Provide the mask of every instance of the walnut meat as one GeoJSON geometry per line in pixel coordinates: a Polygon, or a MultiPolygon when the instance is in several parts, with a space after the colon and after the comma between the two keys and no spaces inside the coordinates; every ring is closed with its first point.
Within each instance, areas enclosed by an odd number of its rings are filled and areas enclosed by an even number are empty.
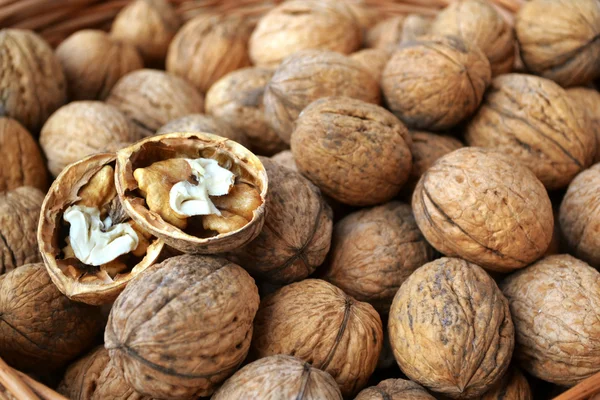
{"type": "Polygon", "coordinates": [[[509,367],[509,369],[500,381],[491,389],[478,399],[482,400],[532,400],[532,395],[529,384],[518,368],[514,367],[509,367]]]}
{"type": "Polygon", "coordinates": [[[379,400],[383,399],[388,400],[434,400],[435,398],[428,393],[423,387],[416,383],[409,380],[399,379],[389,379],[382,381],[376,386],[369,387],[361,391],[354,400],[379,400]]]}
{"type": "Polygon", "coordinates": [[[357,301],[347,295],[340,289],[327,282],[316,279],[308,279],[283,287],[262,301],[255,320],[255,330],[252,344],[253,350],[259,358],[277,354],[293,355],[332,375],[338,384],[344,396],[351,396],[363,387],[376,367],[383,340],[382,327],[380,317],[371,305],[357,301]]]}
{"type": "Polygon", "coordinates": [[[350,55],[351,58],[359,62],[363,68],[370,72],[375,79],[379,82],[384,69],[391,56],[390,52],[386,50],[377,48],[370,49],[364,49],[350,55]]]}
{"type": "Polygon", "coordinates": [[[427,36],[404,44],[393,54],[384,71],[381,82],[383,93],[390,109],[405,123],[412,129],[441,130],[453,127],[476,110],[491,79],[490,65],[484,53],[475,46],[457,36],[427,36]]]}
{"type": "Polygon", "coordinates": [[[581,87],[575,87],[567,89],[567,93],[572,100],[576,102],[585,113],[589,124],[591,124],[591,128],[594,132],[596,137],[596,154],[593,163],[600,162],[600,94],[596,89],[581,87]]]}
{"type": "Polygon", "coordinates": [[[284,150],[272,156],[271,159],[275,162],[285,167],[294,171],[298,171],[292,152],[289,150],[284,150]]]}
{"type": "Polygon", "coordinates": [[[553,255],[545,258],[529,267],[510,276],[503,282],[501,287],[510,304],[510,310],[515,322],[516,344],[515,357],[523,369],[532,375],[549,382],[567,386],[573,385],[600,371],[600,326],[596,323],[600,306],[600,273],[585,263],[569,255],[553,255]]]}
{"type": "Polygon", "coordinates": [[[405,126],[392,114],[380,106],[345,97],[327,97],[314,102],[304,110],[297,121],[291,140],[291,148],[299,171],[306,176],[327,195],[345,204],[361,206],[378,204],[390,200],[398,193],[408,178],[412,164],[410,149],[410,136],[405,126]]]}
{"type": "Polygon", "coordinates": [[[514,345],[514,329],[507,301],[493,279],[479,266],[457,258],[442,258],[429,263],[418,269],[407,279],[396,294],[390,311],[389,324],[390,340],[395,357],[402,371],[411,379],[431,390],[453,398],[469,398],[481,395],[491,388],[502,376],[508,368],[514,345]]]}
{"type": "Polygon", "coordinates": [[[165,399],[186,399],[210,395],[219,384],[235,371],[247,355],[252,335],[252,322],[259,305],[258,291],[252,278],[242,268],[223,259],[206,256],[183,255],[168,259],[135,278],[115,302],[110,314],[105,334],[105,346],[108,350],[114,366],[129,384],[142,394],[165,399]]]}
{"type": "Polygon", "coordinates": [[[590,165],[596,152],[596,140],[594,132],[587,123],[585,111],[570,99],[566,91],[552,81],[538,77],[520,74],[508,74],[495,78],[485,97],[482,106],[467,127],[466,140],[470,146],[487,147],[494,148],[528,166],[548,189],[558,189],[566,186],[576,174],[590,165]]]}
{"type": "Polygon", "coordinates": [[[214,134],[234,141],[248,148],[248,140],[245,135],[245,134],[213,116],[201,114],[192,114],[171,121],[159,128],[156,134],[161,134],[179,132],[202,132],[214,134]]]}
{"type": "Polygon", "coordinates": [[[445,255],[460,257],[494,271],[505,272],[524,267],[542,256],[548,247],[552,237],[554,220],[551,203],[545,188],[529,169],[511,159],[491,150],[470,147],[457,150],[439,159],[421,178],[413,194],[412,203],[416,221],[428,242],[445,255]]]}

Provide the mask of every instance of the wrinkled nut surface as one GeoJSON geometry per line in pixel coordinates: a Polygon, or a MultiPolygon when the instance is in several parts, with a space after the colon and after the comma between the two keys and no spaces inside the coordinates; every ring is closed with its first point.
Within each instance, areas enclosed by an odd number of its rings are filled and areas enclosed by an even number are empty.
{"type": "Polygon", "coordinates": [[[591,124],[591,128],[594,132],[596,137],[596,154],[593,163],[600,162],[600,93],[595,89],[583,87],[575,87],[567,89],[567,93],[571,99],[583,109],[588,119],[588,123],[591,124]]]}
{"type": "Polygon", "coordinates": [[[493,279],[479,266],[457,258],[442,258],[429,263],[418,269],[406,280],[397,293],[391,307],[388,326],[392,348],[396,359],[403,372],[411,379],[432,390],[453,398],[469,398],[481,395],[491,388],[502,376],[508,368],[514,347],[514,329],[507,301],[493,279]]]}
{"type": "Polygon", "coordinates": [[[387,379],[374,386],[363,389],[354,400],[379,400],[383,399],[388,400],[434,400],[435,398],[428,393],[423,387],[416,383],[409,380],[399,379],[387,379]]]}
{"type": "Polygon", "coordinates": [[[553,255],[545,258],[525,269],[508,277],[501,285],[503,292],[508,299],[515,326],[516,341],[515,358],[523,369],[530,374],[546,381],[565,386],[571,386],[600,371],[600,326],[596,323],[600,306],[600,273],[585,263],[569,255],[553,255]]]}
{"type": "Polygon", "coordinates": [[[548,189],[557,189],[565,187],[577,173],[586,168],[592,163],[596,150],[596,140],[594,131],[588,123],[584,110],[571,100],[565,90],[550,80],[534,76],[519,74],[507,74],[495,78],[480,109],[468,125],[465,138],[469,146],[487,147],[494,148],[529,167],[548,189]]]}
{"type": "Polygon", "coordinates": [[[585,84],[590,82],[599,76],[600,70],[596,67],[600,61],[600,43],[597,39],[600,32],[600,4],[595,0],[579,0],[575,2],[568,0],[535,0],[524,3],[516,14],[515,31],[519,44],[521,58],[527,69],[534,73],[555,81],[564,87],[585,84]]]}
{"type": "Polygon", "coordinates": [[[278,354],[293,355],[332,375],[338,384],[344,396],[351,396],[363,387],[374,370],[382,347],[383,337],[381,321],[379,316],[372,306],[366,303],[359,302],[348,296],[340,289],[327,282],[316,279],[305,280],[285,286],[263,300],[256,316],[252,346],[254,352],[259,358],[278,354]]]}
{"type": "Polygon", "coordinates": [[[381,78],[384,69],[391,56],[390,52],[386,50],[377,48],[373,48],[371,49],[364,49],[350,55],[351,58],[359,62],[363,68],[370,72],[373,77],[379,82],[381,78]]]}
{"type": "Polygon", "coordinates": [[[299,171],[313,182],[327,195],[345,204],[361,206],[378,204],[390,200],[398,193],[408,178],[412,164],[412,158],[409,147],[411,139],[407,129],[394,115],[380,106],[345,97],[327,97],[314,102],[303,111],[296,123],[296,127],[291,138],[291,148],[299,171]]]}
{"type": "Polygon", "coordinates": [[[428,242],[444,255],[460,257],[493,271],[507,272],[524,267],[542,256],[548,247],[552,237],[554,220],[550,200],[543,185],[528,168],[492,150],[470,147],[457,150],[441,158],[421,177],[413,194],[412,203],[416,221],[428,242]]]}
{"type": "Polygon", "coordinates": [[[305,50],[294,54],[284,60],[278,68],[267,86],[263,100],[265,108],[265,117],[267,121],[284,142],[289,143],[294,123],[301,111],[313,101],[323,97],[332,96],[345,96],[376,104],[380,103],[380,91],[378,82],[363,68],[359,62],[338,53],[322,50],[305,50]]]}
{"type": "Polygon", "coordinates": [[[231,126],[227,123],[209,115],[201,114],[192,114],[171,121],[159,128],[156,133],[161,134],[177,132],[204,132],[214,134],[234,141],[248,148],[249,143],[248,140],[243,132],[231,126]]]}
{"type": "Polygon", "coordinates": [[[246,356],[252,336],[252,322],[259,305],[258,291],[252,278],[240,267],[223,259],[206,256],[183,255],[171,258],[156,265],[134,279],[113,305],[105,333],[105,346],[115,367],[128,383],[141,393],[163,399],[185,399],[211,395],[218,385],[236,370],[246,356]]]}
{"type": "Polygon", "coordinates": [[[297,172],[298,170],[291,150],[284,150],[272,156],[271,159],[272,160],[280,165],[297,172]]]}
{"type": "Polygon", "coordinates": [[[245,366],[228,379],[212,397],[211,400],[227,400],[250,399],[272,400],[291,399],[316,400],[342,400],[342,396],[336,382],[328,373],[315,368],[308,363],[294,357],[283,355],[274,355],[253,362],[245,366]]]}
{"type": "Polygon", "coordinates": [[[510,367],[507,372],[499,382],[491,389],[482,396],[481,395],[480,400],[532,400],[532,393],[528,381],[518,368],[514,367],[510,367]]]}

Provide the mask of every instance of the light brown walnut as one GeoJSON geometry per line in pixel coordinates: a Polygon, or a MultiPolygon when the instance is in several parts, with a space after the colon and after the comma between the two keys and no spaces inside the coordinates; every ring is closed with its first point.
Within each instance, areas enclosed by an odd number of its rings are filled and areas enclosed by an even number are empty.
{"type": "Polygon", "coordinates": [[[366,388],[361,391],[354,400],[434,400],[435,398],[428,393],[423,387],[416,383],[409,380],[399,379],[388,379],[380,382],[378,385],[366,388]]]}
{"type": "Polygon", "coordinates": [[[368,30],[365,37],[365,48],[377,48],[389,51],[399,45],[402,39],[403,28],[406,17],[402,15],[396,16],[385,19],[379,22],[368,30]]]}
{"type": "Polygon", "coordinates": [[[381,78],[384,69],[391,56],[390,52],[386,50],[378,48],[370,48],[361,50],[350,55],[351,58],[359,62],[363,67],[365,69],[370,72],[375,79],[379,82],[381,78]]]}
{"type": "Polygon", "coordinates": [[[600,162],[600,94],[596,89],[583,87],[575,87],[567,89],[567,93],[571,99],[583,109],[588,119],[588,123],[591,124],[591,128],[594,132],[596,137],[596,154],[593,163],[600,162]]]}
{"type": "Polygon", "coordinates": [[[531,400],[533,399],[530,387],[528,381],[518,368],[511,366],[501,380],[491,389],[478,399],[481,400],[531,400]]]}
{"type": "Polygon", "coordinates": [[[177,132],[202,132],[214,134],[226,138],[230,139],[246,147],[249,147],[249,142],[244,133],[227,123],[209,115],[201,114],[191,114],[186,116],[170,121],[157,130],[157,134],[161,134],[177,132]]]}
{"type": "Polygon", "coordinates": [[[272,156],[271,159],[272,160],[277,163],[287,168],[297,172],[298,170],[292,153],[291,150],[284,150],[272,156]]]}

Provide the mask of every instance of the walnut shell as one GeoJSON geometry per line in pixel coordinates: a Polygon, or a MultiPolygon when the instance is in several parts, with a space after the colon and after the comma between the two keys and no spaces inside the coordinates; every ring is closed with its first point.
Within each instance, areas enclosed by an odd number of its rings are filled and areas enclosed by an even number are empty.
{"type": "Polygon", "coordinates": [[[0,172],[0,192],[12,190],[22,186],[30,186],[45,191],[48,186],[48,175],[43,157],[40,148],[29,132],[18,121],[8,118],[0,117],[0,159],[4,160],[3,166],[0,172]]]}
{"type": "Polygon", "coordinates": [[[523,3],[516,15],[515,26],[516,36],[519,42],[521,58],[527,69],[537,74],[555,81],[564,87],[585,84],[599,77],[600,71],[597,66],[600,61],[600,43],[597,39],[600,29],[600,4],[595,0],[578,0],[574,2],[570,0],[534,0],[523,3]]]}
{"type": "Polygon", "coordinates": [[[381,82],[383,92],[389,107],[410,129],[441,130],[451,128],[473,113],[480,104],[485,90],[491,80],[491,71],[489,62],[484,53],[475,46],[456,36],[428,36],[412,41],[406,42],[393,54],[384,71],[381,82]]]}
{"type": "Polygon", "coordinates": [[[305,50],[294,54],[283,61],[276,71],[266,88],[264,97],[265,115],[266,120],[284,142],[289,143],[294,123],[301,111],[313,101],[323,97],[332,96],[345,96],[376,104],[380,103],[380,91],[378,82],[373,78],[369,72],[363,69],[359,62],[340,54],[323,50],[305,50]]]}
{"type": "Polygon", "coordinates": [[[112,89],[106,102],[116,107],[137,126],[140,136],[149,136],[155,134],[156,130],[171,120],[191,114],[203,112],[204,100],[200,94],[184,80],[176,76],[157,70],[144,69],[132,72],[122,77],[112,89]]]}
{"type": "Polygon", "coordinates": [[[46,118],[67,101],[65,76],[60,64],[49,45],[42,38],[32,31],[16,29],[2,29],[0,33],[0,57],[1,63],[0,85],[2,89],[0,104],[0,115],[14,118],[24,125],[31,132],[37,134],[46,118]]]}
{"type": "Polygon", "coordinates": [[[418,269],[405,281],[395,296],[390,312],[389,324],[390,340],[395,357],[402,371],[411,379],[431,390],[453,398],[468,398],[481,395],[491,388],[502,376],[508,368],[514,345],[514,329],[507,301],[493,279],[479,266],[457,258],[442,258],[429,263],[418,269]]]}
{"type": "Polygon", "coordinates": [[[515,358],[523,369],[532,375],[549,382],[567,386],[573,385],[600,371],[600,327],[595,321],[599,319],[600,301],[600,273],[585,263],[569,255],[553,255],[545,258],[525,269],[506,278],[501,287],[510,304],[511,313],[515,322],[516,343],[515,358]]]}
{"type": "Polygon", "coordinates": [[[430,33],[433,20],[430,16],[423,15],[419,14],[410,14],[406,16],[403,24],[402,37],[400,44],[409,41],[413,41],[417,39],[430,33]]]}
{"type": "Polygon", "coordinates": [[[403,27],[406,16],[402,15],[398,15],[380,21],[368,30],[365,37],[365,48],[377,48],[386,50],[390,50],[399,45],[402,39],[403,27]]]}
{"type": "Polygon", "coordinates": [[[428,400],[434,400],[435,398],[428,393],[425,389],[418,384],[409,380],[399,379],[388,379],[380,382],[378,385],[366,388],[361,391],[354,400],[428,400]]]}
{"type": "Polygon", "coordinates": [[[243,132],[212,116],[203,114],[192,114],[171,121],[159,128],[156,133],[161,134],[179,132],[202,132],[211,133],[234,141],[248,148],[250,143],[243,132]]]}
{"type": "Polygon", "coordinates": [[[275,162],[287,168],[297,172],[298,170],[292,153],[291,150],[284,150],[272,156],[271,159],[275,162]]]}
{"type": "Polygon", "coordinates": [[[245,366],[228,379],[212,397],[211,400],[229,400],[250,399],[273,400],[342,400],[342,396],[336,382],[328,373],[315,368],[309,364],[294,357],[283,355],[276,355],[260,359],[245,366]]]}
{"type": "Polygon", "coordinates": [[[480,109],[468,125],[466,133],[467,145],[494,148],[528,166],[548,189],[558,189],[566,186],[576,174],[590,165],[596,152],[596,140],[594,132],[587,123],[584,110],[571,100],[565,90],[552,81],[538,77],[520,74],[508,74],[495,78],[480,109]]]}
{"type": "Polygon", "coordinates": [[[364,49],[350,55],[351,58],[359,62],[365,70],[369,71],[375,79],[379,82],[381,78],[384,69],[391,56],[390,52],[386,50],[377,48],[372,48],[370,49],[364,49]]]}
{"type": "Polygon", "coordinates": [[[589,123],[595,134],[596,138],[596,154],[593,163],[600,162],[600,94],[596,89],[581,87],[575,87],[567,89],[567,93],[572,100],[576,102],[585,113],[589,123]]]}
{"type": "Polygon", "coordinates": [[[371,305],[357,301],[347,295],[340,289],[327,282],[316,279],[307,279],[286,286],[264,299],[256,316],[254,327],[255,331],[252,343],[253,350],[259,358],[277,354],[293,355],[332,375],[338,384],[344,396],[351,396],[363,387],[376,367],[383,340],[382,327],[380,317],[371,305]]]}
{"type": "Polygon", "coordinates": [[[412,203],[416,221],[428,242],[444,255],[460,257],[494,271],[505,272],[524,267],[542,256],[548,247],[552,237],[554,221],[551,202],[543,185],[528,168],[492,150],[468,147],[453,152],[441,158],[421,177],[413,194],[412,203]]]}
{"type": "Polygon", "coordinates": [[[183,255],[171,258],[150,268],[143,274],[137,276],[119,297],[111,310],[105,334],[105,346],[108,350],[114,366],[129,384],[141,393],[165,399],[184,399],[210,395],[218,384],[234,372],[247,355],[252,335],[252,322],[259,305],[258,290],[253,280],[242,268],[223,259],[206,256],[183,255]]]}
{"type": "Polygon", "coordinates": [[[356,21],[363,31],[371,27],[377,23],[382,17],[381,10],[371,6],[366,0],[341,0],[341,3],[343,3],[347,6],[354,17],[356,21]]]}
{"type": "Polygon", "coordinates": [[[503,377],[493,388],[480,397],[480,400],[532,400],[532,393],[528,382],[518,368],[514,367],[510,367],[506,374],[503,377]]]}
{"type": "Polygon", "coordinates": [[[315,101],[304,110],[297,121],[291,140],[291,148],[299,171],[306,176],[327,195],[345,204],[361,206],[378,204],[392,199],[400,190],[408,178],[412,164],[412,157],[410,153],[410,136],[405,126],[392,114],[380,106],[345,97],[327,97],[315,101]]]}
{"type": "Polygon", "coordinates": [[[299,51],[310,49],[318,49],[329,50],[344,54],[348,54],[358,49],[361,42],[361,29],[350,8],[342,2],[336,1],[308,0],[289,0],[270,10],[261,18],[250,39],[249,50],[253,64],[261,66],[276,66],[287,57],[299,51]]]}

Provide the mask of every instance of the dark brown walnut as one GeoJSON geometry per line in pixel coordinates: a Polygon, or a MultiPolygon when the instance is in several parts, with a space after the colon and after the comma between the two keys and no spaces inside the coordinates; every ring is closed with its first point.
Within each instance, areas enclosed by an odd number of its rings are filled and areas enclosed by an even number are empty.
{"type": "Polygon", "coordinates": [[[515,357],[522,368],[530,374],[546,381],[565,386],[571,386],[591,376],[600,371],[600,326],[596,323],[600,306],[600,273],[584,262],[569,255],[553,255],[545,258],[525,269],[508,277],[501,285],[502,289],[510,304],[510,309],[515,325],[516,342],[515,357]]]}
{"type": "Polygon", "coordinates": [[[434,258],[435,252],[421,234],[413,216],[409,205],[394,201],[371,209],[357,211],[345,217],[336,224],[327,267],[323,277],[357,300],[371,303],[379,313],[383,315],[388,313],[394,296],[401,285],[415,270],[434,258]]]}
{"type": "Polygon", "coordinates": [[[411,140],[407,129],[392,113],[379,106],[347,97],[327,97],[314,102],[304,110],[297,121],[291,139],[291,147],[298,170],[319,187],[325,194],[342,203],[359,206],[378,204],[392,199],[400,190],[408,178],[412,164],[412,158],[409,147],[411,140]]]}
{"type": "Polygon", "coordinates": [[[391,307],[388,326],[392,348],[396,359],[403,372],[412,380],[435,392],[441,393],[451,398],[470,398],[482,395],[492,387],[503,375],[509,366],[514,346],[514,329],[509,310],[508,302],[492,278],[479,266],[457,258],[442,258],[429,263],[418,269],[405,281],[397,293],[391,307]]]}
{"type": "Polygon", "coordinates": [[[412,204],[416,221],[428,242],[444,255],[460,257],[493,271],[507,272],[524,267],[541,257],[548,247],[552,237],[554,221],[551,202],[543,185],[527,167],[493,150],[469,147],[457,150],[439,159],[420,179],[413,193],[412,204]]]}
{"type": "Polygon", "coordinates": [[[318,188],[300,174],[282,166],[267,158],[260,158],[269,177],[269,191],[267,195],[264,226],[260,234],[249,244],[231,253],[229,257],[247,270],[261,279],[278,284],[285,284],[304,279],[315,271],[324,261],[329,249],[331,241],[333,215],[331,209],[322,196],[318,188]]]}
{"type": "Polygon", "coordinates": [[[361,28],[348,5],[343,2],[332,0],[289,0],[274,8],[261,18],[250,39],[250,57],[254,65],[275,67],[287,57],[297,52],[308,49],[318,49],[329,50],[344,54],[348,54],[358,49],[361,43],[361,28]]]}
{"type": "Polygon", "coordinates": [[[596,89],[581,87],[574,87],[567,90],[567,95],[581,107],[585,113],[589,123],[595,134],[597,146],[596,149],[596,154],[593,163],[600,162],[600,94],[596,89]]]}
{"type": "Polygon", "coordinates": [[[211,400],[229,400],[250,399],[273,400],[342,400],[342,396],[336,382],[328,373],[315,368],[308,363],[294,357],[283,355],[276,355],[260,359],[247,365],[230,377],[212,397],[211,400]]]}
{"type": "Polygon", "coordinates": [[[0,172],[0,192],[9,191],[22,186],[30,186],[45,191],[48,186],[48,174],[43,156],[37,143],[30,134],[20,123],[15,120],[10,118],[0,117],[0,157],[3,161],[3,166],[0,172]]]}
{"type": "Polygon", "coordinates": [[[277,163],[285,167],[294,171],[298,171],[292,152],[289,150],[284,150],[272,156],[271,159],[272,160],[277,163]]]}
{"type": "Polygon", "coordinates": [[[514,367],[509,367],[509,369],[500,381],[491,389],[478,399],[482,400],[532,400],[532,393],[528,381],[518,368],[514,367]]]}
{"type": "Polygon", "coordinates": [[[155,134],[156,130],[171,120],[191,114],[202,113],[204,106],[204,99],[190,84],[178,77],[159,70],[144,69],[129,73],[120,79],[111,91],[106,101],[107,103],[116,107],[135,124],[141,136],[149,136],[155,134]]]}
{"type": "Polygon", "coordinates": [[[0,101],[0,116],[10,117],[19,121],[32,133],[36,134],[50,114],[66,102],[67,98],[66,91],[65,75],[57,58],[50,47],[42,38],[32,31],[16,29],[2,29],[0,33],[0,84],[2,88],[2,93],[0,101]]]}
{"type": "Polygon", "coordinates": [[[379,82],[384,69],[391,55],[390,51],[378,48],[370,48],[361,50],[350,55],[351,58],[359,62],[363,68],[370,72],[375,79],[379,82]]]}
{"type": "Polygon", "coordinates": [[[387,379],[374,386],[363,389],[354,400],[434,400],[435,398],[428,393],[423,387],[416,383],[409,380],[399,379],[387,379]]]}
{"type": "Polygon", "coordinates": [[[380,91],[378,82],[372,77],[370,72],[364,69],[359,62],[338,53],[322,50],[304,50],[296,53],[284,60],[278,68],[266,88],[264,97],[265,117],[269,124],[285,143],[289,143],[294,123],[303,109],[315,100],[329,96],[345,96],[376,104],[380,103],[380,91]]]}
{"type": "Polygon", "coordinates": [[[566,187],[576,174],[591,164],[596,152],[596,137],[586,118],[585,111],[569,98],[567,92],[555,83],[547,79],[523,74],[507,74],[495,78],[480,109],[468,125],[465,138],[469,146],[488,147],[496,149],[530,168],[549,190],[566,187]]]}
{"type": "Polygon", "coordinates": [[[263,101],[264,91],[274,72],[270,69],[259,67],[248,67],[229,73],[214,84],[206,94],[206,112],[226,122],[237,130],[243,133],[248,139],[251,149],[258,154],[269,156],[288,147],[267,123],[265,119],[263,101]]]}
{"type": "Polygon", "coordinates": [[[427,36],[416,40],[406,42],[393,54],[384,71],[381,82],[383,92],[389,108],[411,129],[440,130],[451,128],[473,113],[479,106],[486,88],[492,79],[490,65],[485,55],[479,48],[456,36],[427,36]]]}
{"type": "Polygon", "coordinates": [[[307,279],[286,286],[267,297],[262,301],[254,323],[253,351],[258,358],[279,354],[293,355],[315,367],[331,374],[338,384],[343,395],[349,397],[364,387],[368,379],[375,369],[382,346],[383,336],[380,317],[371,305],[357,301],[347,295],[340,289],[325,281],[316,279],[307,279]]]}
{"type": "Polygon", "coordinates": [[[527,69],[546,78],[554,80],[563,87],[580,85],[590,82],[599,76],[600,70],[596,67],[600,61],[600,5],[596,0],[534,0],[525,3],[516,14],[515,30],[519,45],[521,58],[527,69]]]}
{"type": "Polygon", "coordinates": [[[252,323],[259,305],[258,291],[252,278],[240,267],[221,258],[202,256],[184,255],[167,259],[135,278],[115,302],[110,314],[105,334],[105,344],[114,366],[127,382],[140,393],[163,399],[190,399],[211,394],[220,383],[233,373],[246,357],[249,348],[253,330],[252,323]]]}
{"type": "Polygon", "coordinates": [[[157,134],[161,134],[179,132],[202,132],[214,134],[234,141],[248,148],[249,143],[244,133],[225,122],[218,119],[212,116],[203,114],[192,114],[170,121],[157,130],[157,134]]]}

